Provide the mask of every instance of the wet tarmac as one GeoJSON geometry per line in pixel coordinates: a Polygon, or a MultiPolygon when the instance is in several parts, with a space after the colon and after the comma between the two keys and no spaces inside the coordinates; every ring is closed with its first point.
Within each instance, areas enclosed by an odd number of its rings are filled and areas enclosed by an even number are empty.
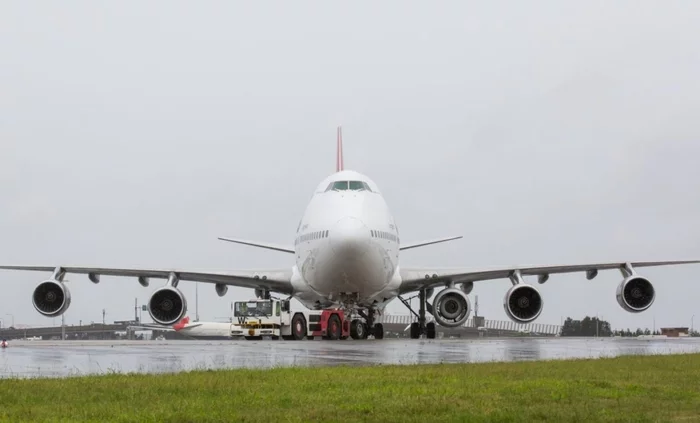
{"type": "Polygon", "coordinates": [[[243,368],[265,368],[285,366],[311,366],[442,363],[537,360],[610,357],[622,355],[653,354],[700,353],[700,338],[634,339],[614,338],[486,338],[482,339],[457,339],[425,340],[395,339],[354,341],[350,340],[340,341],[151,341],[12,341],[9,347],[0,351],[0,378],[15,377],[60,377],[90,374],[121,373],[157,373],[204,369],[243,368]]]}

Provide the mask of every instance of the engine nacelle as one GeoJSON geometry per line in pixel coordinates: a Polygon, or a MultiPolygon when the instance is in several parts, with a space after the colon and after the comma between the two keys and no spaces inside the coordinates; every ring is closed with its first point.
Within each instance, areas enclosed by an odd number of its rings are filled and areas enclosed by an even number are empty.
{"type": "Polygon", "coordinates": [[[460,288],[464,293],[468,295],[473,289],[474,284],[473,283],[472,281],[468,282],[467,282],[460,284],[460,288]]]}
{"type": "Polygon", "coordinates": [[[222,297],[227,293],[228,289],[228,285],[222,284],[216,284],[215,286],[216,292],[219,297],[222,297]]]}
{"type": "Polygon", "coordinates": [[[254,290],[256,298],[261,299],[270,299],[270,291],[262,288],[256,288],[254,290]]]}
{"type": "Polygon", "coordinates": [[[651,306],[655,299],[655,291],[650,281],[644,277],[633,275],[626,278],[617,286],[616,297],[619,304],[625,311],[636,313],[644,311],[651,306]]]}
{"type": "Polygon", "coordinates": [[[455,288],[446,288],[438,293],[433,301],[433,315],[437,323],[445,327],[457,327],[463,325],[469,317],[471,310],[471,306],[469,298],[462,290],[455,288]]]}
{"type": "Polygon", "coordinates": [[[71,302],[71,296],[68,287],[62,282],[50,279],[40,283],[35,289],[33,293],[32,300],[33,305],[38,312],[43,315],[49,317],[54,317],[62,315],[69,307],[71,302]]]}
{"type": "Polygon", "coordinates": [[[148,312],[152,319],[157,323],[163,325],[172,325],[180,321],[185,315],[187,311],[187,304],[185,296],[178,289],[171,286],[165,286],[156,290],[151,297],[148,304],[148,312]]]}
{"type": "Polygon", "coordinates": [[[504,297],[504,308],[509,318],[518,323],[528,323],[534,321],[541,314],[543,307],[543,301],[541,296],[537,289],[530,285],[521,283],[513,286],[509,289],[504,297]]]}

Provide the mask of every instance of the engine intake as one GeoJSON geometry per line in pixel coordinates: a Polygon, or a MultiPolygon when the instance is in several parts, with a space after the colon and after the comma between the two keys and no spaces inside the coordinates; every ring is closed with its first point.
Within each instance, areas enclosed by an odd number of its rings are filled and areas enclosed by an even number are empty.
{"type": "Polygon", "coordinates": [[[533,286],[525,284],[516,284],[509,289],[504,297],[504,306],[506,313],[510,319],[518,323],[528,323],[534,321],[541,314],[543,306],[542,298],[539,292],[533,286]]]}
{"type": "Polygon", "coordinates": [[[457,327],[463,325],[469,317],[471,310],[470,301],[468,297],[462,290],[455,288],[448,288],[439,292],[435,297],[433,304],[433,314],[437,323],[445,327],[457,327]]]}
{"type": "Polygon", "coordinates": [[[616,295],[617,301],[622,308],[629,312],[638,313],[646,310],[651,306],[655,299],[655,291],[650,281],[643,277],[634,275],[626,278],[618,285],[616,295]]]}
{"type": "Polygon", "coordinates": [[[163,325],[171,325],[176,323],[184,317],[187,311],[187,306],[186,299],[182,293],[176,288],[169,286],[165,286],[155,291],[150,298],[148,305],[148,311],[152,319],[157,323],[163,325]]]}
{"type": "Polygon", "coordinates": [[[33,305],[38,312],[43,315],[49,317],[54,317],[62,315],[69,308],[71,301],[71,296],[67,286],[61,282],[54,280],[46,280],[38,285],[33,292],[32,301],[33,305]]]}

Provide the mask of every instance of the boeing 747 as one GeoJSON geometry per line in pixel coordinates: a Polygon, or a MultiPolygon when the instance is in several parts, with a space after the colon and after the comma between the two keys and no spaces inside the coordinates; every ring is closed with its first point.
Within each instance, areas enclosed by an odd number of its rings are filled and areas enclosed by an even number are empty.
{"type": "MultiPolygon", "coordinates": [[[[647,310],[655,300],[655,291],[651,282],[635,270],[643,267],[700,263],[700,260],[651,261],[623,261],[567,265],[531,266],[508,266],[486,269],[411,267],[400,266],[401,251],[462,238],[458,236],[408,243],[403,241],[397,224],[378,186],[366,175],[344,168],[342,140],[342,131],[339,126],[337,134],[336,172],[322,180],[316,188],[298,225],[293,243],[287,246],[222,237],[221,240],[285,253],[293,256],[294,263],[279,269],[260,269],[218,272],[175,269],[119,268],[99,267],[2,265],[0,269],[51,272],[51,276],[35,288],[32,299],[35,309],[44,316],[55,317],[65,313],[71,302],[70,292],[62,280],[67,273],[86,274],[92,283],[99,283],[101,276],[135,277],[144,288],[155,278],[166,282],[153,292],[148,303],[148,311],[154,322],[163,325],[173,325],[187,314],[187,301],[177,285],[182,281],[193,281],[213,284],[218,295],[225,296],[229,286],[253,288],[257,298],[270,299],[271,292],[295,298],[308,308],[315,310],[336,309],[356,317],[349,323],[352,338],[383,337],[383,326],[374,319],[396,297],[411,306],[402,296],[415,292],[419,298],[417,321],[411,326],[411,337],[435,338],[437,324],[447,327],[461,326],[468,320],[472,309],[469,295],[475,282],[508,278],[512,285],[503,298],[505,313],[516,323],[530,323],[539,317],[543,309],[543,298],[535,286],[524,283],[523,276],[536,276],[540,285],[556,274],[582,272],[590,281],[602,270],[615,270],[621,272],[623,279],[616,288],[618,305],[629,312],[636,313],[647,310]],[[427,322],[426,313],[432,314],[435,322],[427,322]]],[[[328,338],[339,340],[341,328],[335,326],[327,328],[328,338]]],[[[301,324],[293,328],[296,339],[303,337],[301,324]]]]}

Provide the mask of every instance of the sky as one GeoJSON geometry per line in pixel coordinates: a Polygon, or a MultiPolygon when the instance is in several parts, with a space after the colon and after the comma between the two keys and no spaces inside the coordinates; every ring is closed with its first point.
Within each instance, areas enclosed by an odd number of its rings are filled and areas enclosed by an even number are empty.
{"type": "MultiPolygon", "coordinates": [[[[460,234],[464,239],[403,252],[402,266],[477,267],[700,258],[700,128],[696,123],[700,102],[700,34],[697,30],[700,3],[690,1],[492,2],[453,1],[293,2],[76,1],[65,3],[5,1],[0,4],[0,262],[6,264],[173,268],[200,270],[263,269],[294,265],[288,254],[217,241],[219,235],[292,245],[298,222],[317,184],[335,170],[335,127],[343,125],[345,167],[364,173],[378,184],[396,218],[404,243],[460,234]]],[[[553,276],[539,288],[545,304],[537,323],[559,324],[562,318],[597,314],[617,328],[690,326],[695,313],[700,324],[698,265],[642,269],[658,291],[654,305],[642,314],[627,313],[614,300],[621,273],[607,270],[590,282],[581,274],[553,276]]],[[[65,315],[66,325],[106,320],[133,318],[135,300],[144,305],[158,282],[145,289],[132,279],[103,277],[97,286],[81,275],[68,275],[73,302],[65,315]]],[[[0,320],[6,325],[59,325],[61,320],[42,317],[31,306],[31,292],[47,273],[4,271],[0,275],[0,320]]],[[[180,283],[194,317],[196,288],[200,320],[227,320],[232,301],[252,298],[252,289],[232,288],[220,299],[211,285],[180,283]]],[[[506,321],[503,300],[509,280],[477,282],[470,297],[478,296],[480,316],[506,321]]],[[[388,306],[388,312],[408,313],[398,299],[388,306]]]]}

